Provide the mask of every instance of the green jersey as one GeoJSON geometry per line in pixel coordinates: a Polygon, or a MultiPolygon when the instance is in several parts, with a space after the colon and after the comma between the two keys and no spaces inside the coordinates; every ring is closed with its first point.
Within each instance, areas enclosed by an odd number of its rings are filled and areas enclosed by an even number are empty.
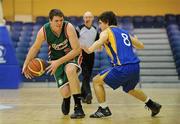
{"type": "Polygon", "coordinates": [[[55,60],[60,58],[64,56],[70,51],[72,50],[70,43],[68,39],[67,33],[66,30],[68,22],[66,21],[64,21],[62,26],[62,30],[60,35],[59,36],[59,37],[53,32],[50,26],[50,23],[46,23],[43,27],[44,27],[44,32],[46,40],[49,46],[49,54],[48,52],[50,59],[51,60],[55,60]]]}
{"type": "MultiPolygon", "coordinates": [[[[64,56],[69,52],[72,50],[70,43],[68,39],[67,32],[67,24],[70,22],[64,21],[62,26],[62,30],[61,33],[59,37],[53,32],[50,26],[50,23],[46,23],[43,27],[45,28],[43,28],[46,40],[49,46],[49,56],[50,60],[56,60],[64,56]]],[[[59,89],[60,86],[60,88],[67,84],[68,83],[68,79],[66,74],[65,72],[65,68],[67,64],[72,64],[78,67],[78,71],[82,70],[81,69],[79,65],[78,65],[81,59],[79,56],[76,56],[75,58],[71,60],[60,65],[57,69],[54,75],[55,78],[59,89]]]]}

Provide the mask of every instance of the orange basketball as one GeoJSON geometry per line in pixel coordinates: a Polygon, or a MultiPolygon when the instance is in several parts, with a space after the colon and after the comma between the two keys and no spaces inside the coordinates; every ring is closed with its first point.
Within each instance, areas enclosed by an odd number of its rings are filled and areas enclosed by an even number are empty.
{"type": "Polygon", "coordinates": [[[45,61],[39,58],[36,58],[32,59],[29,63],[27,67],[27,71],[29,71],[29,72],[32,76],[37,77],[43,75],[45,71],[46,65],[45,61]]]}

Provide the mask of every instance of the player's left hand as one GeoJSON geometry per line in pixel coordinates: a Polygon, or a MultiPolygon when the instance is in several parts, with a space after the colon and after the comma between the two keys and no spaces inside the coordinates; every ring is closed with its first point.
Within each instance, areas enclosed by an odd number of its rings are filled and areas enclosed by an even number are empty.
{"type": "Polygon", "coordinates": [[[59,64],[58,60],[54,60],[52,61],[48,61],[49,65],[50,64],[46,69],[47,73],[51,73],[49,74],[51,75],[55,74],[56,71],[60,64],[59,64]]]}

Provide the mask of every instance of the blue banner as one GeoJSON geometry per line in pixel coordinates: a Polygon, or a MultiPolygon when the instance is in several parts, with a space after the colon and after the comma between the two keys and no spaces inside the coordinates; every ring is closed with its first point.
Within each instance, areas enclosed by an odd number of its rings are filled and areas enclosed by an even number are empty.
{"type": "Polygon", "coordinates": [[[0,26],[0,89],[14,89],[18,88],[21,81],[21,70],[19,65],[18,64],[15,54],[15,50],[12,45],[11,39],[10,39],[8,31],[5,26],[0,26]]]}

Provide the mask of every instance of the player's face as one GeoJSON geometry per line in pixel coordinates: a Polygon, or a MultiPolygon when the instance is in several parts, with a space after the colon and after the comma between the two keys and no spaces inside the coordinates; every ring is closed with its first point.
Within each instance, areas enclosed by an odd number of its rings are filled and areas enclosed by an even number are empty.
{"type": "Polygon", "coordinates": [[[102,22],[100,19],[99,21],[99,27],[101,30],[102,31],[106,29],[107,27],[108,29],[108,23],[102,22]]]}
{"type": "Polygon", "coordinates": [[[50,20],[51,27],[54,28],[52,29],[56,31],[61,29],[62,27],[63,22],[64,18],[63,17],[55,16],[54,16],[52,20],[50,20]]]}

